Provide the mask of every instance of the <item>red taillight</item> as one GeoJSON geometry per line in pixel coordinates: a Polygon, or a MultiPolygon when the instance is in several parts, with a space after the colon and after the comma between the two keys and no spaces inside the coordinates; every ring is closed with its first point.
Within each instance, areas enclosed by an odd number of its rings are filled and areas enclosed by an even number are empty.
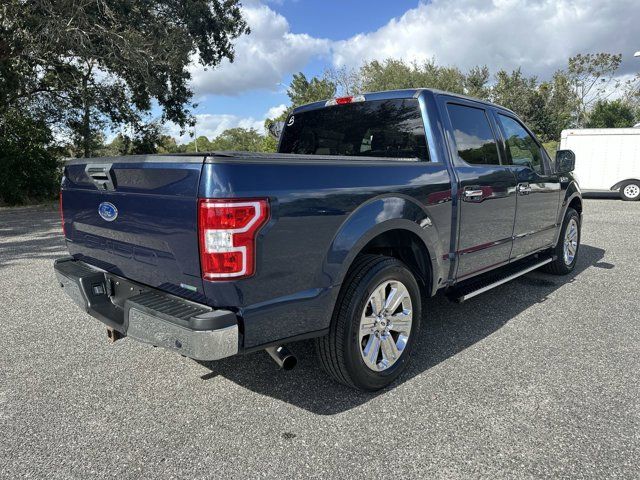
{"type": "Polygon", "coordinates": [[[59,212],[61,220],[62,230],[63,234],[66,238],[65,224],[63,208],[63,203],[62,190],[60,190],[59,195],[59,212]]]}
{"type": "Polygon", "coordinates": [[[269,205],[267,199],[229,199],[225,200],[209,199],[200,199],[198,208],[201,267],[203,279],[211,280],[248,277],[255,273],[256,256],[255,241],[258,230],[266,223],[269,217],[269,205]]]}

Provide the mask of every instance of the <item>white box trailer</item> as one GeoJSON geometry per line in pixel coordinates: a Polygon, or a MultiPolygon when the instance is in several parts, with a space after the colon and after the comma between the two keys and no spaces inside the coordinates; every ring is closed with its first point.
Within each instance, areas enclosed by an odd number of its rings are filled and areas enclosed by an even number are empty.
{"type": "Polygon", "coordinates": [[[582,190],[587,192],[592,191],[617,191],[624,200],[640,200],[640,128],[604,128],[602,129],[570,129],[562,131],[560,149],[568,149],[574,151],[576,158],[576,164],[574,173],[582,190]]]}

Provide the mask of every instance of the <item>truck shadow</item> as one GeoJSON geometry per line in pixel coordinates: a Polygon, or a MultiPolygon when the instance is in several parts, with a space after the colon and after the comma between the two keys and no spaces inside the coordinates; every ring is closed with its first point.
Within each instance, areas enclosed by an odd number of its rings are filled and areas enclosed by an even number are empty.
{"type": "Polygon", "coordinates": [[[621,201],[620,194],[616,191],[609,191],[605,192],[583,192],[583,199],[598,199],[617,200],[621,201]]]}
{"type": "Polygon", "coordinates": [[[333,415],[355,408],[425,372],[497,331],[513,318],[532,306],[546,301],[550,294],[573,280],[588,268],[615,268],[610,264],[602,262],[605,250],[583,244],[580,248],[580,257],[575,269],[570,275],[562,277],[537,272],[533,272],[461,304],[454,304],[441,295],[428,300],[424,309],[426,313],[409,369],[398,381],[383,391],[372,393],[362,393],[331,381],[316,361],[313,341],[296,342],[287,346],[298,356],[298,367],[290,372],[280,371],[265,351],[234,357],[215,362],[198,362],[212,371],[202,376],[203,381],[220,375],[254,392],[275,398],[320,415],[333,415]]]}

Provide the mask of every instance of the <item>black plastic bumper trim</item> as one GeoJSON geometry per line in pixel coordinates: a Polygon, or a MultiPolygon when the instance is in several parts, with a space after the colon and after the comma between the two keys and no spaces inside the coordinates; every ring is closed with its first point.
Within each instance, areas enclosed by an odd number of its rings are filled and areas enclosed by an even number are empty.
{"type": "Polygon", "coordinates": [[[98,269],[71,257],[64,257],[54,261],[54,268],[60,282],[66,292],[82,309],[108,326],[125,335],[127,332],[129,313],[132,308],[147,313],[163,320],[192,331],[209,331],[222,329],[236,325],[238,320],[234,312],[227,310],[215,310],[208,306],[195,303],[162,291],[98,269]]]}

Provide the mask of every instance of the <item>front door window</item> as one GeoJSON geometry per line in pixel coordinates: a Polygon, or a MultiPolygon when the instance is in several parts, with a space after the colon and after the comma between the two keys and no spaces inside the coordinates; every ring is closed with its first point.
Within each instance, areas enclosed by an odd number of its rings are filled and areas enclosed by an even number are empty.
{"type": "Polygon", "coordinates": [[[505,140],[507,155],[513,165],[526,166],[530,168],[539,174],[544,174],[544,167],[541,150],[536,142],[521,124],[512,118],[499,113],[499,118],[505,133],[505,140]]]}

